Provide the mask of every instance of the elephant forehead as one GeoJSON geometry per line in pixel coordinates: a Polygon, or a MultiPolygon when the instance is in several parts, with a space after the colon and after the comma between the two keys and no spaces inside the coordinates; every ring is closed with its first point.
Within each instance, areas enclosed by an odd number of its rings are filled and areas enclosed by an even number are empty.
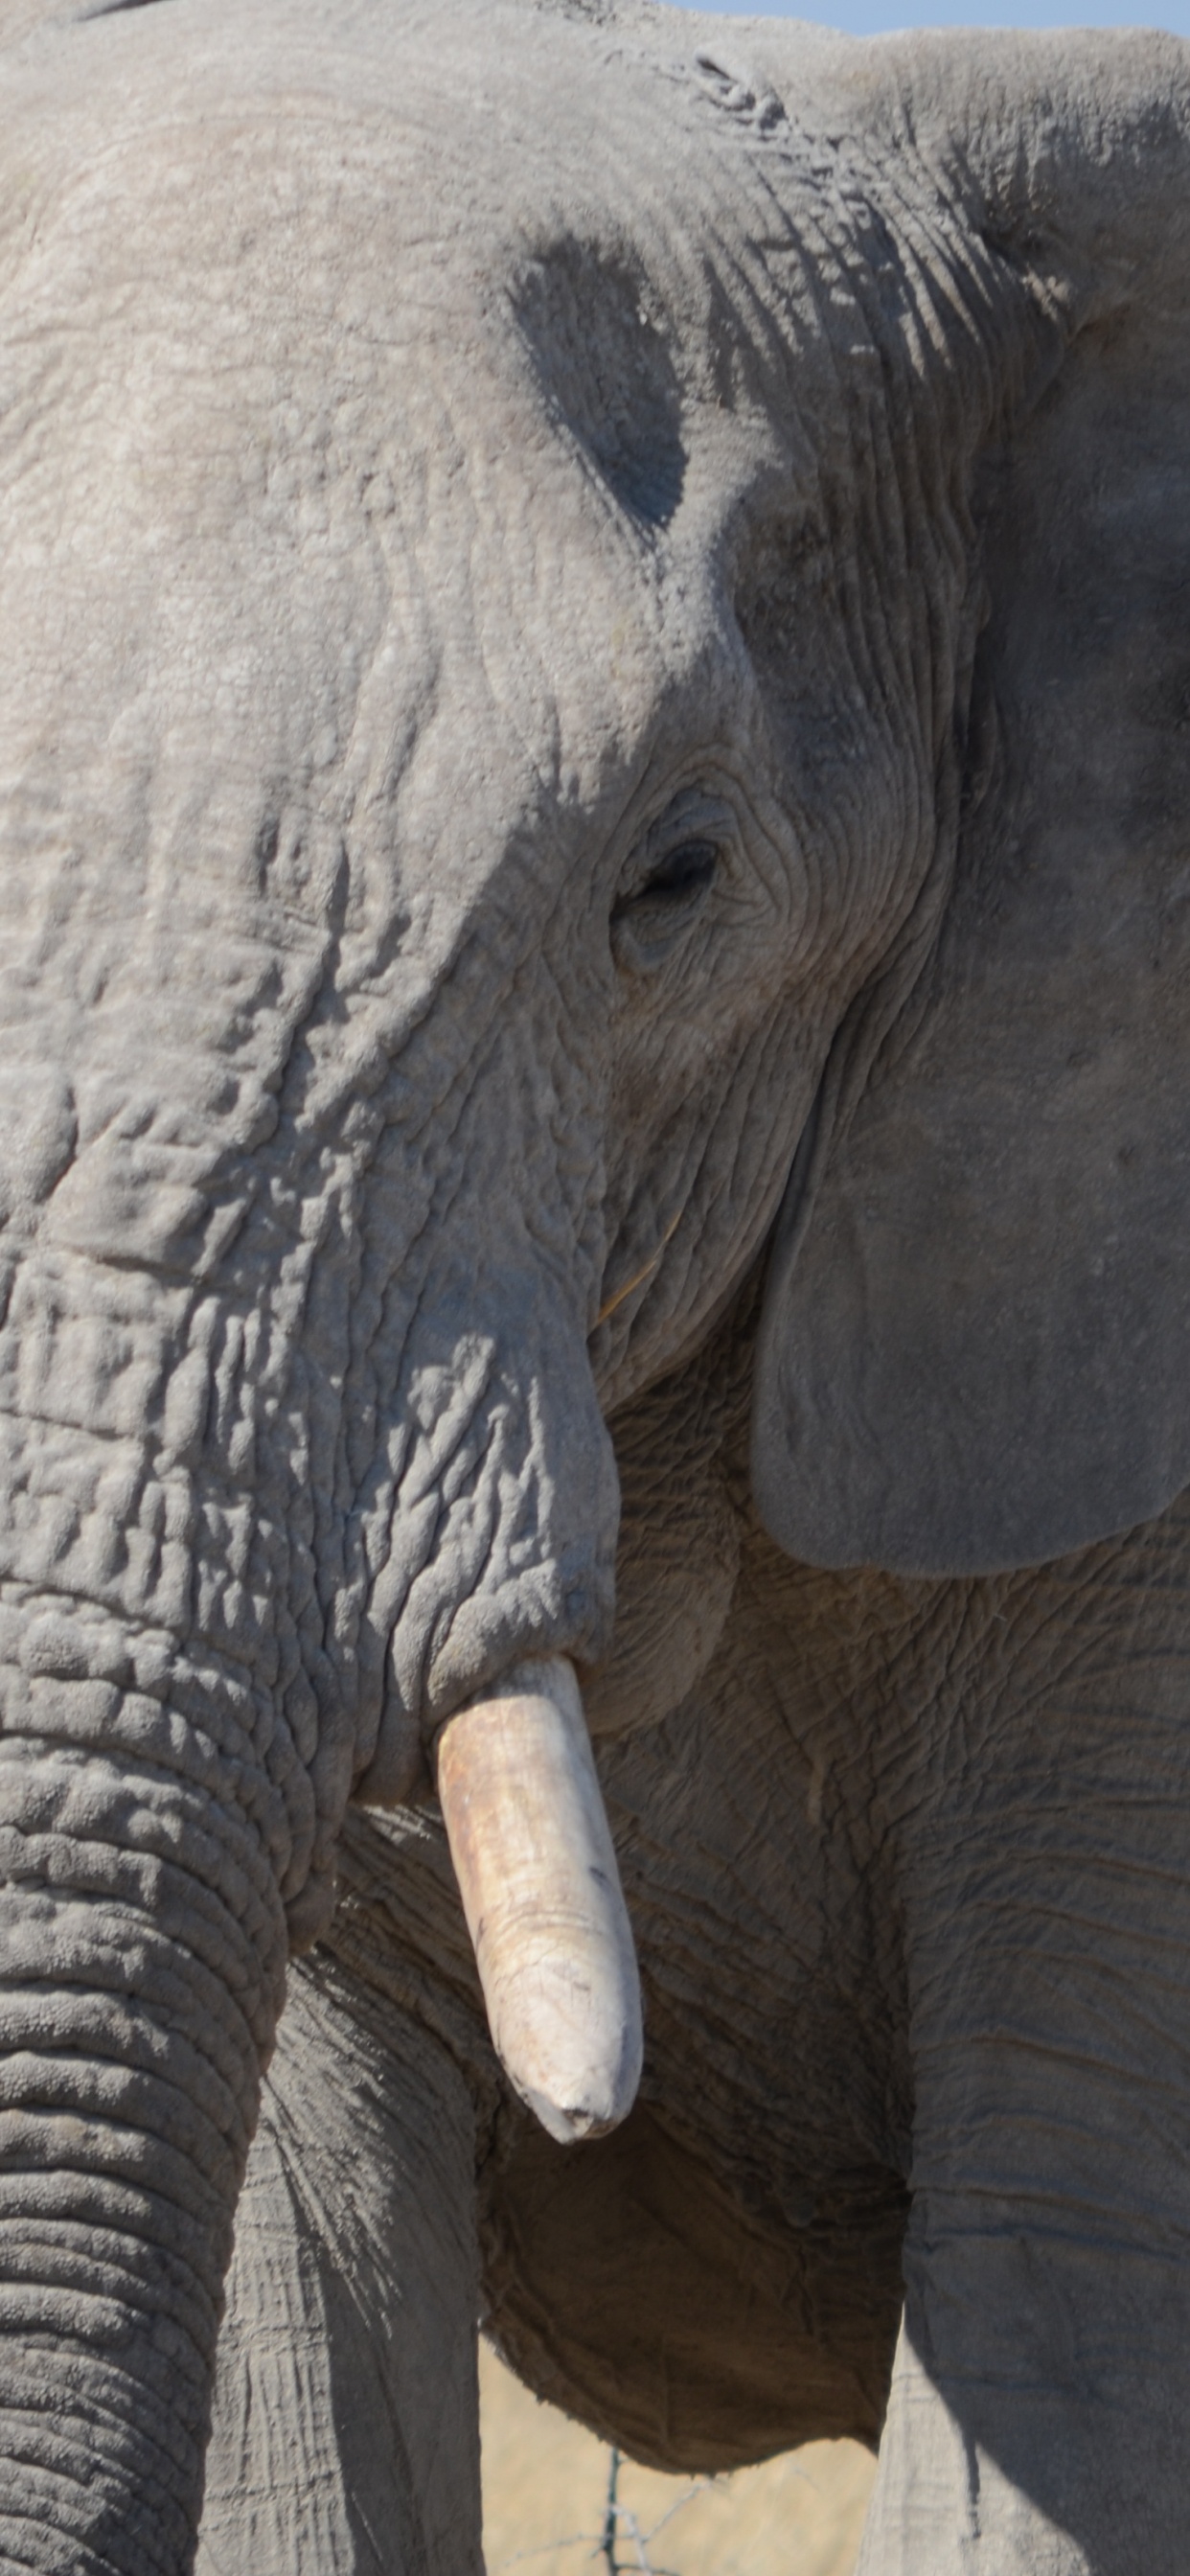
{"type": "Polygon", "coordinates": [[[68,31],[25,79],[0,80],[0,118],[17,145],[0,183],[0,251],[40,238],[64,281],[71,235],[77,252],[69,278],[73,318],[115,320],[157,281],[168,304],[215,302],[237,370],[236,324],[249,323],[258,364],[317,369],[340,421],[383,380],[406,414],[429,368],[440,400],[448,378],[474,441],[497,408],[473,381],[517,336],[536,361],[539,389],[622,505],[652,528],[666,526],[699,478],[700,450],[710,442],[712,483],[724,483],[724,421],[731,416],[772,451],[774,395],[792,349],[806,412],[839,411],[831,316],[853,340],[858,312],[822,239],[818,183],[799,185],[782,148],[780,205],[804,199],[805,242],[778,206],[771,160],[710,106],[689,59],[654,50],[651,15],[613,48],[567,14],[454,0],[442,11],[340,5],[233,11],[224,0],[171,0],[170,10],[125,11],[68,31]]]}
{"type": "MultiPolygon", "coordinates": [[[[204,128],[215,162],[230,131],[252,127],[259,174],[275,169],[267,138],[297,135],[296,202],[320,155],[336,153],[316,140],[317,119],[359,139],[377,182],[373,211],[378,221],[411,207],[411,237],[487,239],[487,227],[514,211],[530,230],[551,200],[577,222],[618,210],[629,228],[672,258],[687,233],[735,232],[740,189],[749,189],[747,138],[709,107],[693,30],[660,28],[652,11],[619,12],[614,41],[566,8],[537,7],[532,0],[452,0],[430,7],[413,0],[293,0],[285,9],[226,0],[172,0],[168,11],[126,9],[57,28],[30,60],[0,59],[0,118],[22,122],[22,155],[3,172],[4,199],[25,198],[36,181],[28,152],[70,170],[128,137],[204,128]]],[[[750,191],[759,209],[766,195],[763,181],[750,191]]]]}
{"type": "MultiPolygon", "coordinates": [[[[233,11],[224,0],[174,0],[67,31],[20,90],[21,256],[0,279],[0,359],[14,394],[5,423],[22,539],[9,565],[9,738],[26,740],[70,701],[81,729],[59,776],[85,780],[87,731],[105,784],[166,802],[211,874],[224,850],[248,890],[286,794],[317,810],[330,848],[347,818],[380,867],[435,868],[449,812],[453,884],[468,890],[517,835],[544,870],[573,817],[576,848],[701,747],[740,769],[757,741],[755,695],[726,576],[758,492],[793,526],[839,412],[839,378],[822,313],[853,314],[820,240],[815,264],[777,202],[759,138],[736,131],[664,50],[532,7],[313,5],[233,11]]],[[[849,636],[836,616],[820,691],[859,701],[849,636]]]]}
{"type": "MultiPolygon", "coordinates": [[[[499,185],[478,149],[501,104],[480,82],[443,146],[439,111],[472,58],[411,41],[401,48],[400,100],[380,113],[343,71],[315,98],[298,22],[293,55],[257,45],[241,95],[200,51],[219,12],[177,0],[190,76],[179,99],[177,59],[143,64],[121,85],[117,50],[77,111],[90,155],[66,118],[43,149],[45,205],[0,315],[20,535],[12,724],[28,733],[49,694],[87,708],[98,741],[135,699],[138,735],[155,761],[163,729],[184,766],[207,768],[217,740],[224,794],[242,777],[246,811],[263,767],[290,778],[340,774],[366,702],[370,785],[419,768],[431,804],[447,783],[458,837],[467,833],[465,735],[517,813],[530,783],[589,808],[630,784],[695,667],[714,663],[724,615],[708,538],[727,530],[740,492],[772,467],[773,435],[754,405],[710,400],[685,343],[675,258],[649,257],[610,189],[564,215],[543,154],[509,186],[506,136],[499,185]],[[46,406],[46,371],[55,372],[67,398],[46,406]]],[[[95,71],[102,30],[77,31],[95,71]]]]}
{"type": "MultiPolygon", "coordinates": [[[[287,228],[292,300],[312,330],[328,320],[343,334],[390,332],[413,307],[409,271],[433,263],[432,296],[420,298],[419,329],[432,317],[446,325],[469,272],[479,287],[511,228],[530,238],[553,218],[600,227],[612,210],[627,232],[663,241],[665,226],[641,179],[641,83],[615,79],[586,55],[570,62],[566,22],[554,26],[544,59],[528,8],[495,9],[491,27],[459,0],[431,27],[418,9],[350,11],[342,7],[229,10],[223,0],[172,0],[168,12],[128,10],[65,30],[23,71],[0,56],[0,119],[12,143],[0,183],[0,221],[13,251],[65,200],[90,227],[117,198],[166,224],[171,257],[179,258],[174,217],[186,220],[185,264],[234,260],[279,227],[287,228]],[[357,41],[366,15],[371,47],[357,41]]],[[[143,228],[134,247],[151,263],[161,254],[153,234],[143,228]]]]}
{"type": "Polygon", "coordinates": [[[460,359],[439,316],[430,335],[337,350],[313,328],[269,347],[274,282],[258,262],[233,291],[214,269],[181,291],[159,223],[150,248],[131,252],[110,164],[106,216],[119,256],[113,279],[98,226],[80,227],[76,273],[46,236],[39,275],[26,271],[18,332],[0,331],[0,356],[27,379],[8,411],[8,453],[0,468],[13,543],[0,567],[0,709],[10,778],[54,743],[62,792],[89,793],[88,748],[120,747],[104,788],[185,806],[183,830],[213,864],[222,841],[251,865],[261,798],[296,793],[315,806],[389,805],[401,789],[404,852],[437,839],[448,807],[455,846],[492,847],[547,796],[588,811],[631,784],[659,727],[713,646],[714,603],[658,553],[551,410],[525,347],[460,359]],[[45,406],[46,355],[73,397],[45,406]],[[226,832],[195,801],[200,780],[226,811],[226,832]]]}

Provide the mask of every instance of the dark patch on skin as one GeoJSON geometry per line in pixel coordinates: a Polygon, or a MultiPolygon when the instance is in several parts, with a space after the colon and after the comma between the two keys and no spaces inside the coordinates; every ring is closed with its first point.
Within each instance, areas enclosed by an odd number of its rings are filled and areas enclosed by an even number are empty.
{"type": "Polygon", "coordinates": [[[668,525],[681,501],[687,459],[681,424],[681,390],[666,339],[649,309],[647,291],[628,266],[577,240],[566,239],[549,247],[523,270],[514,299],[517,318],[548,397],[621,505],[650,529],[668,525]]]}
{"type": "Polygon", "coordinates": [[[103,5],[82,11],[76,23],[88,23],[93,20],[124,13],[132,10],[160,4],[160,0],[103,0],[103,5]]]}

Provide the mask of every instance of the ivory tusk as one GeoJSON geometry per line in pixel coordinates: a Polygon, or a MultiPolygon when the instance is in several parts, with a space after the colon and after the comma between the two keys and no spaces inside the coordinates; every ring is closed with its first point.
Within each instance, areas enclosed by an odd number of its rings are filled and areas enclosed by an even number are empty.
{"type": "Polygon", "coordinates": [[[560,2143],[598,2135],[622,2121],[636,2096],[642,2057],[641,2002],[635,1951],[573,1665],[561,1658],[535,1658],[510,1669],[498,1691],[456,1713],[441,1729],[436,1748],[438,1792],[495,2048],[517,2092],[560,2143]]]}

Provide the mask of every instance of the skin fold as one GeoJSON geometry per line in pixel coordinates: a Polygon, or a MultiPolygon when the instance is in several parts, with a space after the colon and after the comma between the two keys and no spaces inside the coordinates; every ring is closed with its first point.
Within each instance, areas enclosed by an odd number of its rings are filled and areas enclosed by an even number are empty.
{"type": "Polygon", "coordinates": [[[57,17],[19,1],[0,29],[0,2398],[0,2567],[52,2576],[480,2576],[476,2320],[535,2388],[658,2466],[721,2469],[819,2434],[880,2444],[866,2576],[1182,2576],[1188,2379],[1186,1505],[1190,1475],[1185,653],[1190,77],[1171,38],[842,39],[604,0],[178,0],[57,17]],[[559,2075],[550,2018],[582,2042],[559,2075]]]}

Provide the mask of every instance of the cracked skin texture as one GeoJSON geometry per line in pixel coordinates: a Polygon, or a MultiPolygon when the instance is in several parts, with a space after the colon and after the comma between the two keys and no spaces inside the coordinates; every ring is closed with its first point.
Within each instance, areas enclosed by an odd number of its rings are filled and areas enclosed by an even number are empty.
{"type": "Polygon", "coordinates": [[[7,541],[0,562],[0,2014],[0,2560],[45,2576],[184,2576],[197,2543],[203,2576],[478,2576],[475,2317],[533,2380],[657,2462],[706,2466],[836,2429],[882,2441],[864,2576],[1182,2576],[1189,2372],[1186,1526],[1190,1371],[1185,654],[1190,79],[1172,39],[906,39],[857,50],[806,28],[724,29],[642,5],[184,0],[33,23],[16,0],[0,77],[0,456],[7,541]],[[577,1662],[640,1946],[649,2042],[640,2106],[620,2137],[567,2158],[538,2141],[491,2059],[425,1769],[437,1726],[531,1653],[577,1662]]]}

